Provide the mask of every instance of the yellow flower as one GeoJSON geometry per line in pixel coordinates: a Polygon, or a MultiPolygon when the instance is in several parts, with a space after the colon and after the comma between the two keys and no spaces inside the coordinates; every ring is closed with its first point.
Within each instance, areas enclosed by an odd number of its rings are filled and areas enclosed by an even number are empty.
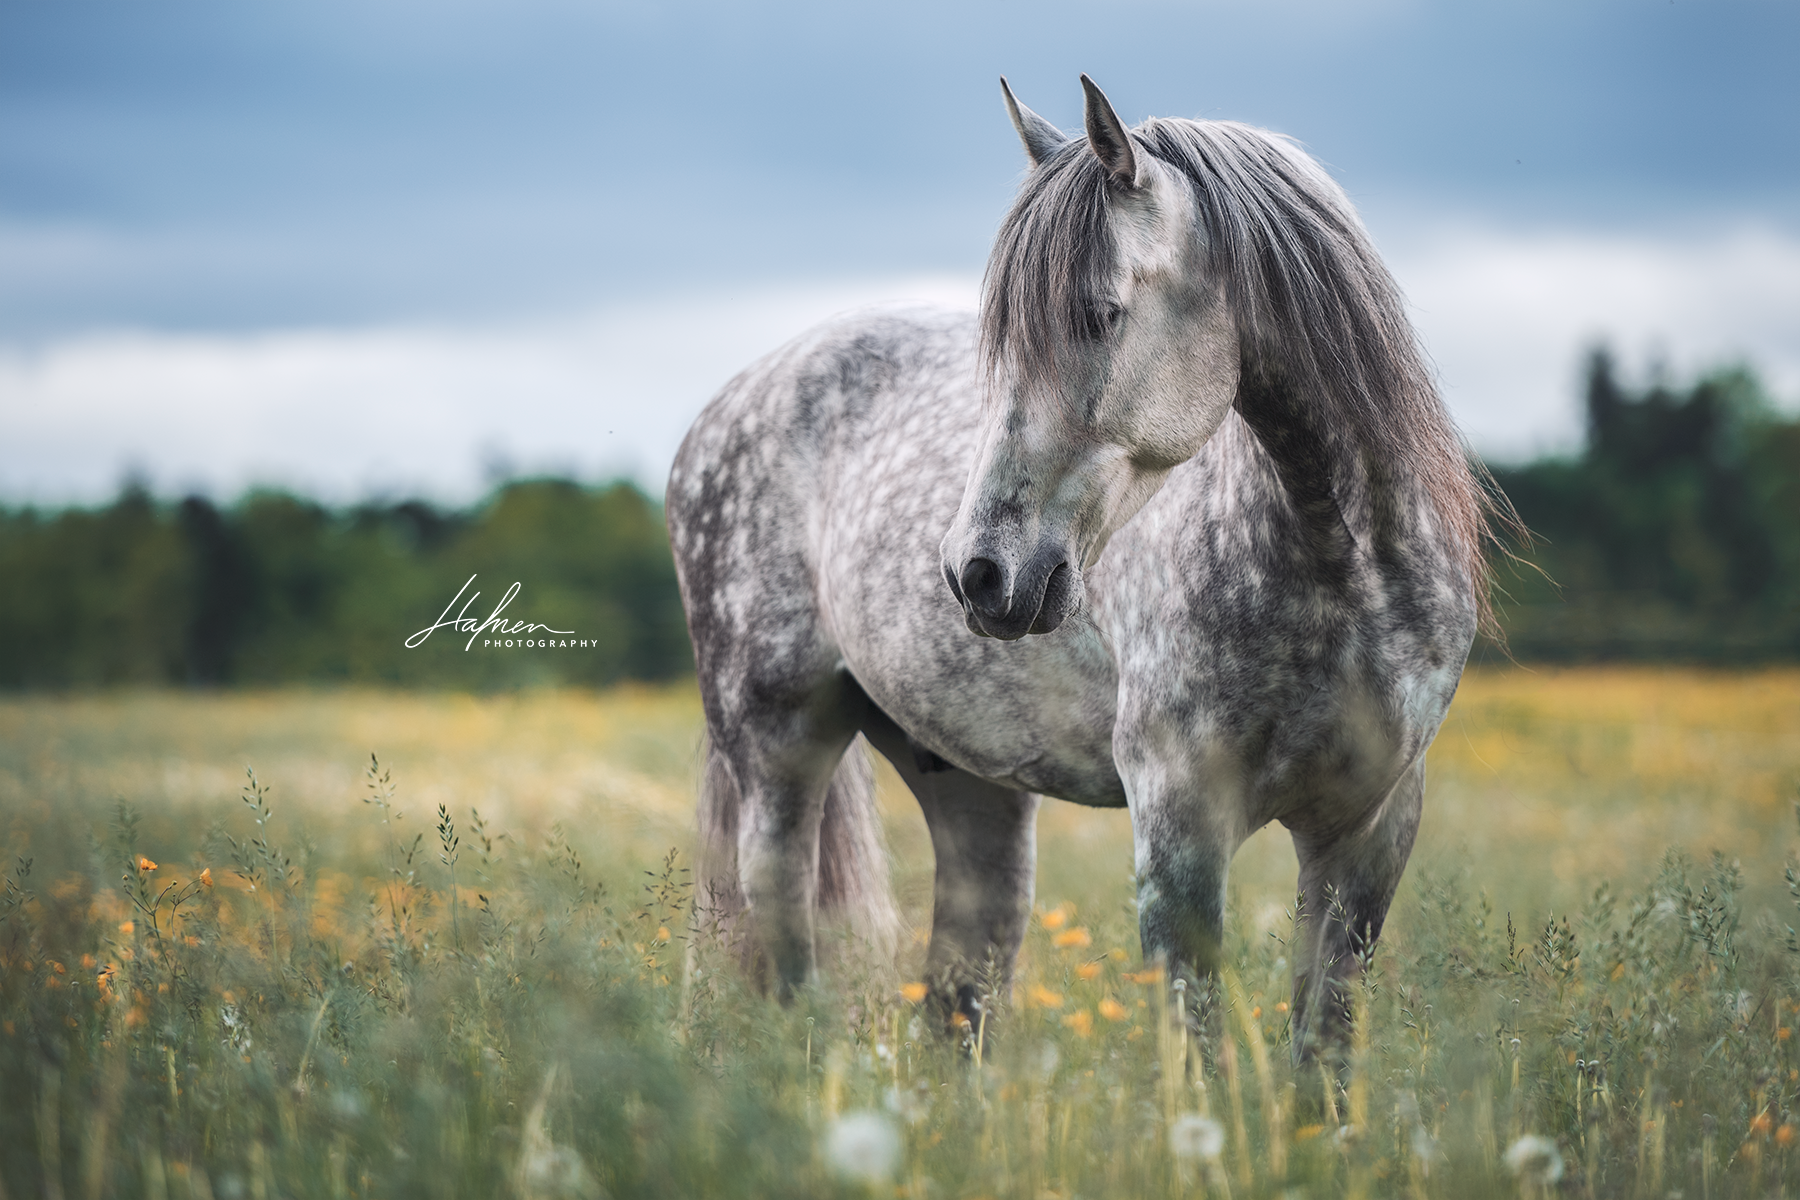
{"type": "Polygon", "coordinates": [[[1160,982],[1164,976],[1160,966],[1151,966],[1137,973],[1128,973],[1123,976],[1127,981],[1140,984],[1150,984],[1160,982]]]}
{"type": "Polygon", "coordinates": [[[1054,931],[1060,929],[1067,921],[1069,914],[1064,908],[1060,907],[1044,914],[1041,920],[1043,927],[1047,930],[1054,931]]]}
{"type": "Polygon", "coordinates": [[[1072,1030],[1079,1036],[1084,1038],[1090,1035],[1092,1030],[1092,1015],[1084,1009],[1070,1014],[1062,1019],[1062,1024],[1072,1030]]]}
{"type": "Polygon", "coordinates": [[[133,934],[135,927],[134,921],[128,920],[119,924],[118,931],[122,934],[133,934]]]}
{"type": "Polygon", "coordinates": [[[156,871],[158,867],[156,863],[147,857],[140,855],[138,859],[138,870],[146,872],[156,871]]]}
{"type": "Polygon", "coordinates": [[[1075,974],[1082,980],[1090,980],[1094,978],[1101,972],[1103,963],[1097,961],[1082,964],[1076,968],[1075,974]]]}
{"type": "Polygon", "coordinates": [[[924,1000],[928,993],[928,986],[922,982],[913,982],[902,985],[900,992],[903,999],[911,1003],[918,1003],[924,1000]]]}
{"type": "Polygon", "coordinates": [[[671,935],[669,929],[665,926],[659,926],[656,933],[656,940],[659,942],[666,942],[670,940],[671,935]]]}
{"type": "Polygon", "coordinates": [[[1028,1002],[1035,1006],[1055,1009],[1063,1006],[1063,998],[1061,994],[1053,992],[1038,984],[1033,984],[1027,991],[1028,1002]]]}
{"type": "Polygon", "coordinates": [[[1084,928],[1078,927],[1055,934],[1051,942],[1056,948],[1085,947],[1090,945],[1092,940],[1090,934],[1084,928]]]}
{"type": "Polygon", "coordinates": [[[1102,1000],[1096,1008],[1100,1015],[1110,1021],[1119,1022],[1128,1018],[1128,1010],[1114,998],[1109,996],[1102,1000]]]}
{"type": "Polygon", "coordinates": [[[201,883],[209,889],[215,885],[209,867],[203,869],[199,877],[201,883]]]}

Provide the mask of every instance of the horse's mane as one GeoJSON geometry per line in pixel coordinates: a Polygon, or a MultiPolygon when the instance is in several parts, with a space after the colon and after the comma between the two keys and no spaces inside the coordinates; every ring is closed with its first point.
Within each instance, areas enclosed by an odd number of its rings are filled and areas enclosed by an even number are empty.
{"type": "MultiPolygon", "coordinates": [[[[1430,499],[1475,585],[1483,630],[1493,632],[1484,548],[1491,539],[1490,516],[1510,526],[1511,509],[1473,468],[1418,346],[1400,294],[1346,196],[1318,164],[1284,136],[1234,122],[1152,118],[1131,131],[1133,145],[1189,180],[1204,229],[1209,269],[1225,286],[1240,333],[1245,382],[1286,388],[1319,408],[1329,433],[1352,443],[1381,470],[1416,480],[1430,499]]],[[[1107,213],[1116,186],[1084,138],[1076,137],[1030,174],[998,234],[984,283],[981,325],[983,361],[991,380],[1008,372],[1028,403],[1052,403],[1061,393],[1070,345],[1105,335],[1114,253],[1107,213]]]]}

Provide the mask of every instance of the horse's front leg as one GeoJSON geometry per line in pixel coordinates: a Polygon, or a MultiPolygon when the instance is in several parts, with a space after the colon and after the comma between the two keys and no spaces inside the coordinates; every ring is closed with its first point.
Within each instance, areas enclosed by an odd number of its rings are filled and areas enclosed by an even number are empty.
{"type": "Polygon", "coordinates": [[[1363,821],[1349,828],[1322,831],[1292,830],[1300,870],[1294,958],[1293,1046],[1296,1060],[1304,1064],[1324,1056],[1332,1067],[1342,1067],[1354,1008],[1352,989],[1377,938],[1412,849],[1421,814],[1425,766],[1423,757],[1398,780],[1382,803],[1363,821]]]}
{"type": "Polygon", "coordinates": [[[1183,979],[1192,984],[1211,979],[1221,964],[1227,877],[1230,859],[1244,839],[1244,800],[1229,783],[1236,777],[1232,770],[1219,770],[1204,756],[1165,758],[1148,752],[1159,743],[1153,739],[1125,739],[1114,734],[1133,825],[1141,945],[1146,961],[1161,961],[1172,980],[1183,979]]]}

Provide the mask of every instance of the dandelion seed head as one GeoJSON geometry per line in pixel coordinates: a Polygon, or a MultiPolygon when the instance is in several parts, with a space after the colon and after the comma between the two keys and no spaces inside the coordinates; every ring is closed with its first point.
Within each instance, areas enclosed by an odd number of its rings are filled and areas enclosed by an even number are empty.
{"type": "Polygon", "coordinates": [[[1559,1149],[1552,1139],[1538,1135],[1529,1134],[1521,1137],[1511,1144],[1501,1159],[1511,1173],[1523,1181],[1545,1186],[1556,1183],[1563,1175],[1564,1165],[1559,1149]]]}
{"type": "Polygon", "coordinates": [[[872,1185],[892,1179],[899,1165],[902,1149],[900,1135],[892,1122],[877,1113],[864,1111],[847,1114],[834,1121],[827,1131],[823,1151],[827,1163],[839,1177],[872,1185]]]}
{"type": "Polygon", "coordinates": [[[604,1193],[580,1156],[566,1146],[545,1145],[528,1152],[521,1165],[520,1178],[524,1195],[532,1200],[555,1198],[559,1200],[597,1200],[604,1193]]]}
{"type": "Polygon", "coordinates": [[[1214,1161],[1222,1153],[1225,1132],[1217,1122],[1196,1113],[1188,1113],[1177,1118],[1169,1127],[1170,1148],[1177,1158],[1193,1161],[1214,1161]]]}

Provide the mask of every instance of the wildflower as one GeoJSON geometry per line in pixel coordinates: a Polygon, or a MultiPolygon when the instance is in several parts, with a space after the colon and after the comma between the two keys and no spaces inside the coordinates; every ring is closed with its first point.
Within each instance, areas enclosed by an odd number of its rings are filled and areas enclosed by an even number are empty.
{"type": "Polygon", "coordinates": [[[1042,914],[1041,923],[1045,929],[1053,932],[1061,928],[1068,920],[1070,913],[1065,907],[1059,906],[1058,908],[1042,914]]]}
{"type": "Polygon", "coordinates": [[[849,1113],[833,1122],[825,1136],[824,1157],[834,1172],[843,1179],[868,1184],[877,1184],[890,1180],[898,1169],[902,1148],[899,1133],[889,1120],[873,1112],[849,1113]]]}
{"type": "Polygon", "coordinates": [[[533,1200],[540,1197],[570,1198],[574,1200],[595,1200],[605,1194],[580,1156],[570,1148],[549,1143],[548,1138],[540,1138],[542,1144],[529,1149],[522,1157],[519,1172],[522,1193],[533,1200]]]}
{"type": "Polygon", "coordinates": [[[903,999],[910,1003],[918,1003],[924,1000],[929,992],[926,984],[922,982],[912,982],[901,986],[900,993],[903,999]]]}
{"type": "Polygon", "coordinates": [[[1082,964],[1076,968],[1075,974],[1082,980],[1090,980],[1096,977],[1102,970],[1102,963],[1097,961],[1082,964]]]}
{"type": "Polygon", "coordinates": [[[1028,1002],[1033,1005],[1053,1009],[1062,1007],[1063,1001],[1061,994],[1053,992],[1038,984],[1033,984],[1027,991],[1028,1002]]]}
{"type": "Polygon", "coordinates": [[[1149,984],[1160,982],[1163,977],[1162,967],[1158,966],[1153,966],[1136,973],[1127,973],[1123,976],[1127,981],[1140,984],[1149,984]]]}
{"type": "Polygon", "coordinates": [[[928,1115],[933,1099],[929,1085],[922,1078],[911,1087],[889,1089],[885,1099],[886,1107],[910,1125],[916,1125],[928,1115]]]}
{"type": "Polygon", "coordinates": [[[1778,1145],[1784,1148],[1791,1146],[1796,1139],[1796,1127],[1792,1124],[1783,1123],[1775,1132],[1775,1140],[1778,1145]]]}
{"type": "Polygon", "coordinates": [[[1052,940],[1052,945],[1059,949],[1075,947],[1082,948],[1089,946],[1092,940],[1091,936],[1085,928],[1078,927],[1055,934],[1052,940]]]}
{"type": "Polygon", "coordinates": [[[1097,1007],[1098,1014],[1110,1021],[1117,1022],[1125,1020],[1128,1015],[1128,1010],[1115,999],[1109,996],[1102,1000],[1097,1007]]]}
{"type": "Polygon", "coordinates": [[[1767,1135],[1773,1127],[1773,1119],[1765,1108],[1753,1118],[1750,1124],[1751,1132],[1760,1135],[1767,1135]]]}
{"type": "Polygon", "coordinates": [[[1082,1009],[1063,1017],[1062,1024],[1072,1030],[1079,1036],[1084,1038],[1090,1035],[1092,1030],[1092,1015],[1086,1010],[1082,1009]]]}
{"type": "Polygon", "coordinates": [[[128,920],[119,924],[118,931],[122,934],[133,934],[135,927],[134,921],[128,920]]]}
{"type": "Polygon", "coordinates": [[[1308,1124],[1294,1129],[1294,1141],[1299,1142],[1307,1141],[1322,1134],[1325,1128],[1323,1124],[1308,1124]]]}
{"type": "Polygon", "coordinates": [[[1218,1123],[1196,1113],[1188,1113],[1177,1118],[1169,1127],[1170,1149],[1178,1159],[1214,1161],[1220,1156],[1224,1143],[1224,1131],[1218,1123]]]}
{"type": "Polygon", "coordinates": [[[137,862],[137,867],[140,872],[153,872],[158,869],[158,865],[147,857],[140,855],[137,862]]]}
{"type": "Polygon", "coordinates": [[[1543,1136],[1527,1134],[1519,1138],[1507,1150],[1501,1159],[1507,1168],[1522,1181],[1546,1187],[1561,1179],[1564,1167],[1561,1155],[1555,1142],[1543,1136]]]}
{"type": "Polygon", "coordinates": [[[672,936],[667,926],[659,926],[656,932],[655,940],[659,942],[668,942],[672,936]]]}
{"type": "Polygon", "coordinates": [[[204,887],[211,889],[215,885],[211,873],[210,868],[203,868],[199,878],[204,887]]]}

